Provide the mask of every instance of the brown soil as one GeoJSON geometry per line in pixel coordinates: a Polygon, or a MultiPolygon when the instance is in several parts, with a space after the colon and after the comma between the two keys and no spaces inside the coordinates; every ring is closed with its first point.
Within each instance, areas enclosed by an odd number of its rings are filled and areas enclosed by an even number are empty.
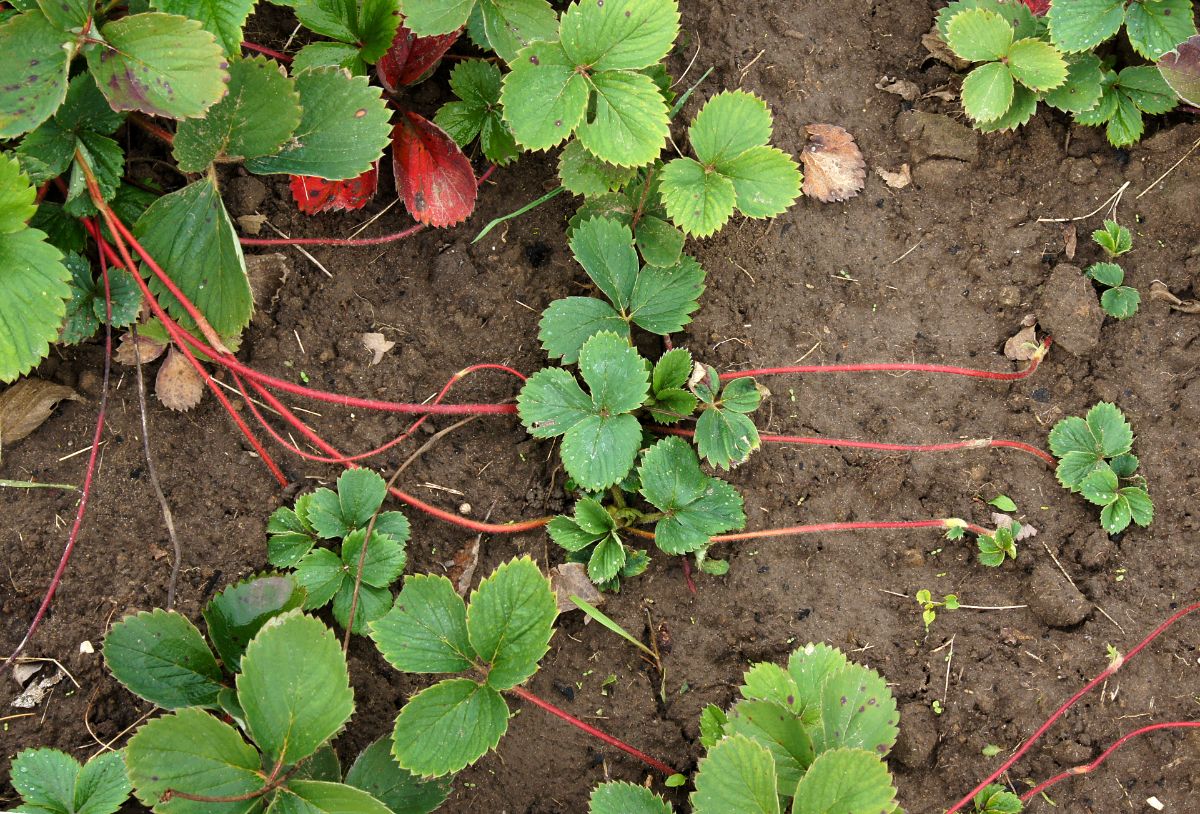
{"type": "MultiPolygon", "coordinates": [[[[915,185],[893,191],[872,171],[863,194],[842,206],[803,201],[775,223],[743,222],[691,247],[710,274],[701,312],[678,342],[721,369],[794,362],[921,360],[1012,370],[999,351],[1029,312],[1069,336],[1033,379],[1012,384],[913,375],[819,376],[765,381],[775,393],[759,414],[766,430],[912,442],[991,436],[1041,443],[1053,422],[1107,398],[1129,415],[1158,510],[1153,526],[1110,538],[1099,530],[1096,510],[1058,488],[1052,472],[1035,459],[1001,451],[938,455],[894,455],[809,449],[765,449],[730,477],[745,493],[750,528],[822,521],[960,516],[987,523],[991,496],[1008,493],[1040,531],[1013,565],[985,571],[970,550],[925,532],[811,536],[728,547],[731,573],[688,592],[678,563],[662,557],[608,603],[612,617],[641,633],[648,608],[672,639],[665,706],[631,648],[575,615],[566,616],[531,689],[686,771],[698,759],[697,714],[706,703],[727,704],[749,662],[780,659],[805,641],[829,641],[885,673],[902,705],[902,740],[892,762],[907,811],[940,811],[1000,761],[980,755],[987,744],[1013,749],[1058,703],[1104,666],[1106,643],[1125,651],[1171,611],[1197,598],[1197,525],[1200,320],[1147,301],[1132,320],[1088,325],[1091,291],[1046,285],[1054,266],[1065,261],[1063,228],[1037,218],[1083,215],[1129,182],[1118,216],[1137,233],[1126,271],[1144,296],[1155,278],[1179,294],[1200,293],[1196,210],[1200,160],[1194,156],[1137,198],[1200,137],[1200,126],[1183,118],[1153,123],[1145,141],[1128,152],[1107,147],[1102,135],[1045,112],[1015,135],[975,136],[961,127],[958,106],[930,96],[911,105],[874,87],[886,74],[933,92],[953,79],[919,44],[932,21],[931,3],[770,0],[755,4],[684,2],[684,38],[673,68],[717,66],[701,94],[736,86],[762,94],[775,109],[777,143],[797,154],[808,122],[835,122],[855,135],[872,168],[912,167],[915,185]],[[977,605],[1029,605],[1024,610],[942,613],[927,638],[911,595],[923,587],[977,605]]],[[[570,260],[562,233],[571,202],[560,198],[472,246],[478,227],[554,186],[554,160],[536,155],[496,175],[470,225],[371,250],[314,249],[332,280],[296,253],[276,305],[262,308],[248,333],[241,357],[263,370],[350,394],[422,400],[467,364],[493,360],[531,372],[546,362],[535,340],[538,314],[552,299],[580,290],[584,275],[570,260]],[[380,330],[398,345],[375,367],[355,337],[380,330]]],[[[171,560],[157,505],[144,472],[133,373],[118,369],[94,503],[59,597],[28,655],[60,659],[82,686],[61,685],[35,715],[4,723],[4,758],[32,745],[53,745],[84,758],[97,748],[85,725],[107,741],[146,712],[79,643],[99,643],[109,622],[127,611],[164,605],[171,560]]],[[[152,443],[185,549],[178,609],[194,618],[215,589],[265,567],[264,521],[284,498],[209,395],[197,410],[178,415],[152,405],[152,443]]],[[[582,812],[590,789],[607,777],[644,780],[644,767],[531,708],[522,708],[497,752],[462,774],[445,811],[582,812]]],[[[513,419],[483,419],[447,437],[406,475],[407,486],[431,502],[499,520],[544,515],[564,506],[548,444],[531,441],[513,419]]],[[[1200,717],[1198,633],[1185,623],[1067,717],[1009,778],[1018,786],[1095,757],[1101,747],[1142,723],[1200,717]]],[[[1093,776],[1061,784],[1052,794],[1062,812],[1139,811],[1151,795],[1180,812],[1200,798],[1200,740],[1164,733],[1133,742],[1093,776]]],[[[18,643],[57,561],[76,502],[73,495],[6,490],[0,528],[0,652],[18,643]]],[[[4,477],[77,481],[94,422],[101,348],[59,349],[40,374],[78,387],[89,400],[65,405],[39,433],[4,453],[4,477]]],[[[350,648],[359,712],[337,745],[344,761],[385,731],[405,698],[425,683],[393,672],[363,639],[350,648]]],[[[234,216],[259,210],[290,235],[343,235],[387,204],[386,194],[365,213],[311,219],[295,214],[284,183],[236,179],[225,185],[234,216]]],[[[395,419],[318,407],[320,426],[344,449],[368,449],[396,433],[395,419]]],[[[472,535],[412,513],[411,569],[434,571],[472,535]]],[[[524,552],[553,565],[559,556],[538,533],[484,539],[482,569],[524,552]]],[[[513,395],[511,381],[481,377],[456,397],[498,400],[513,395]]],[[[288,473],[307,485],[332,480],[335,469],[289,459],[288,473]]],[[[1098,259],[1087,238],[1099,218],[1079,222],[1079,265],[1098,259]]],[[[407,217],[394,206],[373,229],[403,229],[407,217]]],[[[431,106],[439,91],[432,82],[418,93],[417,105],[431,106]]],[[[273,38],[261,18],[250,32],[267,43],[273,38]]],[[[408,454],[402,450],[378,462],[386,472],[408,454]]],[[[12,805],[12,790],[0,786],[0,808],[12,805]]]]}

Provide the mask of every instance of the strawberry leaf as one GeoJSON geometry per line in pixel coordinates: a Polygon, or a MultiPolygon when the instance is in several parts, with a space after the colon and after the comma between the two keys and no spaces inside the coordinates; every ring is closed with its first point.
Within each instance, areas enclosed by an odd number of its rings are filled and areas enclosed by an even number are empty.
{"type": "Polygon", "coordinates": [[[391,93],[396,93],[401,88],[415,84],[428,74],[437,64],[445,53],[459,38],[462,32],[457,30],[438,36],[418,36],[402,23],[394,32],[394,37],[378,61],[376,72],[383,86],[391,93]]]}
{"type": "Polygon", "coordinates": [[[211,108],[203,119],[186,120],[178,127],[173,145],[173,153],[181,169],[190,172],[201,172],[215,160],[256,158],[276,153],[292,135],[301,121],[300,99],[293,80],[280,72],[277,64],[261,56],[235,61],[230,68],[229,93],[211,108]]]}
{"type": "Polygon", "coordinates": [[[999,784],[990,784],[974,796],[974,803],[976,814],[1021,814],[1024,809],[1024,805],[1018,796],[999,784]]]}
{"type": "Polygon", "coordinates": [[[466,606],[448,579],[441,576],[416,574],[407,578],[394,606],[385,616],[371,624],[371,636],[386,661],[398,670],[417,673],[446,673],[461,672],[471,669],[477,657],[469,639],[466,618],[466,606]]]}
{"type": "Polygon", "coordinates": [[[428,120],[410,111],[405,111],[396,124],[392,133],[394,173],[398,192],[404,200],[409,213],[418,221],[436,227],[450,226],[462,222],[473,212],[477,196],[477,184],[471,164],[455,141],[444,131],[428,120]]]}
{"type": "Polygon", "coordinates": [[[797,814],[851,814],[864,811],[892,811],[896,791],[886,765],[877,755],[858,749],[835,749],[818,756],[796,788],[793,811],[797,814]]]}
{"type": "Polygon", "coordinates": [[[741,495],[727,483],[704,475],[695,454],[687,443],[678,438],[667,438],[658,442],[646,452],[638,472],[641,483],[641,494],[653,505],[666,515],[656,526],[655,540],[660,549],[670,554],[681,554],[707,549],[711,536],[744,526],[745,520],[741,495]]]}
{"type": "Polygon", "coordinates": [[[306,214],[316,214],[331,211],[345,211],[361,209],[374,198],[378,187],[378,175],[377,166],[373,165],[370,169],[353,179],[337,181],[328,181],[322,178],[311,176],[291,176],[289,187],[300,211],[306,214]]]}
{"type": "Polygon", "coordinates": [[[1194,17],[1193,3],[1188,0],[1152,0],[1148,2],[1135,2],[1128,5],[1126,11],[1126,31],[1131,45],[1138,54],[1150,60],[1157,60],[1197,33],[1194,17]]]}
{"type": "Polygon", "coordinates": [[[1002,117],[1012,107],[1015,91],[1014,80],[1010,67],[1000,62],[989,62],[972,70],[963,81],[961,94],[963,106],[968,115],[976,122],[981,123],[993,122],[1002,117]]]}
{"type": "Polygon", "coordinates": [[[660,176],[662,201],[672,220],[687,234],[698,237],[708,237],[722,228],[734,212],[737,198],[733,182],[721,173],[711,170],[690,158],[679,158],[671,161],[665,166],[660,176]]]}
{"type": "Polygon", "coordinates": [[[597,158],[591,153],[577,140],[571,140],[560,154],[558,168],[560,179],[564,187],[574,194],[582,196],[595,196],[623,188],[636,174],[635,169],[611,165],[597,158]]]}
{"type": "Polygon", "coordinates": [[[10,776],[13,787],[21,796],[24,803],[19,810],[28,814],[111,814],[119,809],[127,798],[131,789],[121,751],[109,752],[95,757],[82,766],[70,755],[55,749],[24,749],[12,762],[10,776]]]}
{"type": "Polygon", "coordinates": [[[386,736],[374,742],[360,753],[345,775],[345,784],[364,790],[397,814],[430,814],[443,804],[450,791],[450,783],[444,780],[425,781],[397,765],[391,754],[391,740],[386,736]]]}
{"type": "Polygon", "coordinates": [[[946,29],[946,41],[958,57],[971,62],[992,62],[1006,57],[1013,43],[1014,32],[1008,21],[1000,14],[980,8],[963,10],[951,17],[946,29]]]}
{"type": "Polygon", "coordinates": [[[562,142],[572,134],[584,118],[590,96],[590,88],[586,78],[576,71],[576,67],[558,42],[535,42],[520,51],[504,78],[501,99],[505,119],[518,143],[529,150],[545,150],[562,142]]]}
{"type": "Polygon", "coordinates": [[[471,647],[487,667],[487,685],[501,692],[522,683],[536,672],[538,663],[548,650],[557,611],[555,595],[549,581],[528,556],[502,564],[473,591],[467,613],[467,626],[471,647]]]}
{"type": "Polygon", "coordinates": [[[1103,262],[1093,264],[1086,269],[1085,274],[1092,279],[1101,284],[1107,286],[1119,286],[1123,284],[1125,275],[1123,269],[1118,264],[1112,263],[1103,262]]]}
{"type": "Polygon", "coordinates": [[[627,338],[629,334],[628,322],[607,303],[592,297],[568,297],[551,302],[540,319],[538,339],[549,356],[561,359],[564,364],[577,363],[580,350],[588,339],[598,333],[611,332],[627,338]]]}
{"type": "Polygon", "coordinates": [[[1039,31],[1039,24],[1028,5],[1008,0],[953,0],[936,14],[936,25],[939,34],[944,41],[948,41],[948,27],[953,18],[965,10],[980,9],[998,14],[1005,19],[1013,30],[1014,39],[1021,39],[1037,35],[1039,31]]]}
{"type": "Polygon", "coordinates": [[[465,678],[445,679],[410,698],[397,717],[393,733],[392,755],[401,767],[419,776],[440,777],[460,770],[494,748],[507,729],[509,710],[502,696],[494,689],[465,678]]]}
{"type": "Polygon", "coordinates": [[[644,214],[635,231],[635,242],[646,264],[650,266],[671,267],[680,263],[686,236],[677,228],[662,218],[644,214]]]}
{"type": "Polygon", "coordinates": [[[1101,296],[1101,305],[1105,313],[1119,320],[1125,319],[1133,315],[1137,310],[1140,303],[1140,294],[1136,289],[1128,286],[1119,286],[1105,290],[1101,296]]]}
{"type": "Polygon", "coordinates": [[[1154,513],[1153,503],[1146,490],[1140,487],[1125,487],[1120,490],[1119,494],[1129,505],[1132,520],[1140,526],[1147,527],[1153,522],[1154,513]]]}
{"type": "Polygon", "coordinates": [[[151,0],[151,5],[155,10],[200,21],[204,29],[212,33],[223,47],[228,56],[235,59],[240,56],[240,48],[243,37],[243,28],[248,17],[255,4],[254,0],[183,0],[151,0]]]}
{"type": "Polygon", "coordinates": [[[1070,2],[1052,3],[1046,16],[1052,42],[1061,51],[1068,53],[1087,51],[1117,34],[1125,20],[1126,0],[1074,0],[1070,2]]]}
{"type": "Polygon", "coordinates": [[[215,706],[222,674],[211,651],[198,630],[187,618],[178,613],[156,610],[128,616],[112,627],[104,639],[103,650],[105,661],[114,676],[131,692],[165,709],[195,706],[215,706]]]}
{"type": "Polygon", "coordinates": [[[1015,79],[1029,89],[1040,92],[1047,92],[1062,85],[1066,80],[1068,71],[1065,59],[1052,45],[1036,38],[1029,38],[1014,42],[1007,53],[1009,69],[1015,79]]]}
{"type": "Polygon", "coordinates": [[[1180,44],[1174,51],[1164,55],[1157,66],[1164,79],[1182,100],[1193,106],[1200,106],[1200,34],[1180,44]]]}
{"type": "Polygon", "coordinates": [[[69,38],[51,24],[41,12],[35,10],[14,16],[0,25],[0,74],[6,78],[6,84],[0,84],[0,139],[12,138],[31,131],[51,116],[64,100],[68,89],[68,66],[75,49],[66,47],[69,38]]]}
{"type": "MultiPolygon", "coordinates": [[[[710,748],[705,758],[701,760],[694,779],[695,789],[690,798],[695,814],[723,814],[734,811],[750,814],[781,814],[774,760],[768,749],[743,735],[735,734],[720,741],[710,748]]],[[[807,814],[808,809],[794,809],[807,814]]]]}
{"type": "Polygon", "coordinates": [[[898,735],[897,723],[898,717],[895,700],[882,677],[872,669],[858,664],[848,663],[828,675],[821,688],[821,729],[813,731],[814,746],[818,754],[837,748],[845,747],[864,750],[873,755],[886,754],[894,744],[898,735]]]}
{"type": "Polygon", "coordinates": [[[267,621],[290,610],[301,607],[305,594],[290,575],[264,574],[240,582],[226,588],[216,595],[203,611],[209,636],[228,671],[237,672],[246,647],[267,621]]]}
{"type": "Polygon", "coordinates": [[[691,321],[690,315],[699,307],[698,301],[704,290],[705,272],[691,256],[683,256],[680,262],[672,268],[645,267],[638,273],[629,303],[629,318],[636,324],[653,333],[664,335],[678,331],[691,321]]]}
{"type": "Polygon", "coordinates": [[[801,719],[786,706],[768,701],[754,700],[743,700],[730,708],[728,720],[723,730],[729,734],[742,734],[770,750],[775,762],[777,777],[781,795],[785,797],[791,797],[797,784],[815,757],[813,742],[801,719]]]}
{"type": "Polygon", "coordinates": [[[510,130],[502,118],[500,104],[501,74],[497,67],[482,60],[465,60],[457,65],[451,73],[450,82],[451,88],[459,100],[447,103],[440,108],[434,119],[435,123],[449,134],[462,147],[466,147],[478,136],[481,148],[488,160],[503,166],[517,157],[518,151],[510,130]]]}
{"type": "Polygon", "coordinates": [[[649,789],[631,783],[614,781],[601,784],[594,789],[589,799],[589,814],[675,814],[672,806],[649,789]]]}
{"type": "Polygon", "coordinates": [[[556,35],[558,24],[558,16],[547,0],[479,0],[477,8],[481,14],[484,31],[489,45],[505,62],[512,62],[520,49],[537,40],[552,40],[556,35]]]}
{"type": "Polygon", "coordinates": [[[1104,466],[1096,469],[1089,473],[1080,484],[1080,492],[1085,499],[1097,505],[1106,506],[1116,500],[1118,491],[1118,479],[1115,473],[1110,467],[1104,466]]]}
{"type": "Polygon", "coordinates": [[[1043,96],[1044,100],[1050,105],[1065,112],[1078,113],[1091,110],[1099,104],[1103,95],[1102,79],[1104,75],[1099,58],[1090,53],[1086,53],[1067,57],[1067,77],[1063,84],[1043,96]]]}
{"type": "Polygon", "coordinates": [[[742,91],[724,91],[709,99],[695,118],[689,129],[689,137],[698,160],[705,165],[715,165],[735,159],[752,148],[766,145],[772,136],[773,120],[765,101],[751,93],[742,91]]]}
{"type": "Polygon", "coordinates": [[[1007,131],[1013,130],[1029,121],[1036,111],[1038,99],[1037,94],[1020,84],[1015,84],[1013,99],[1007,111],[997,119],[987,122],[976,122],[975,126],[980,132],[987,133],[1007,131]]]}
{"type": "Polygon", "coordinates": [[[577,128],[576,136],[586,149],[606,162],[622,167],[635,167],[647,164],[658,157],[669,131],[669,117],[666,105],[657,87],[651,78],[641,73],[626,71],[603,71],[591,76],[592,112],[577,128]]]}

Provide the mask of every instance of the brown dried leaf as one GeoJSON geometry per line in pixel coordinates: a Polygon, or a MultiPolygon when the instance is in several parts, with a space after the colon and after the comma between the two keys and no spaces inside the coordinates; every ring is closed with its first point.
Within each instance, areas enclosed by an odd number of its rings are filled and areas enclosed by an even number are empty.
{"type": "Polygon", "coordinates": [[[550,570],[550,575],[552,586],[556,594],[558,609],[560,613],[579,609],[570,599],[572,594],[597,607],[603,606],[604,598],[589,577],[585,565],[581,563],[564,563],[550,570]]]}
{"type": "Polygon", "coordinates": [[[885,75],[875,85],[876,89],[900,96],[903,99],[910,102],[916,101],[920,96],[920,89],[916,84],[909,80],[895,79],[885,75]]]}
{"type": "Polygon", "coordinates": [[[1184,313],[1193,314],[1200,314],[1200,300],[1183,300],[1171,293],[1167,286],[1159,280],[1154,280],[1151,285],[1150,292],[1150,299],[1154,301],[1162,301],[1168,303],[1171,309],[1184,313]]]}
{"type": "Polygon", "coordinates": [[[894,172],[886,170],[880,167],[876,167],[875,171],[884,182],[890,187],[896,189],[904,188],[910,185],[912,180],[909,163],[905,163],[901,165],[900,169],[894,172]]]}
{"type": "Polygon", "coordinates": [[[156,380],[155,389],[156,395],[160,402],[170,410],[185,411],[192,409],[199,403],[205,386],[204,381],[184,356],[176,348],[171,348],[159,370],[156,380]]]}
{"type": "MultiPolygon", "coordinates": [[[[1015,534],[1013,538],[1016,543],[1037,536],[1039,532],[1037,528],[1027,523],[1021,523],[1019,531],[1015,534]]],[[[998,528],[1008,528],[1012,526],[1014,522],[1013,518],[1006,514],[993,512],[992,515],[992,523],[998,528]]]]}
{"type": "Polygon", "coordinates": [[[152,362],[158,358],[165,352],[167,345],[139,334],[135,343],[131,333],[126,333],[121,336],[120,344],[115,352],[114,357],[118,363],[129,366],[136,366],[139,357],[143,365],[152,362]]]}
{"type": "Polygon", "coordinates": [[[236,217],[239,226],[244,233],[251,236],[256,236],[260,234],[263,226],[267,220],[266,216],[259,214],[251,214],[236,217]]]}
{"type": "Polygon", "coordinates": [[[921,42],[932,57],[950,66],[956,70],[963,70],[971,64],[957,56],[941,38],[935,23],[931,30],[921,38],[921,42]]]}
{"type": "Polygon", "coordinates": [[[810,139],[800,154],[804,169],[803,193],[822,202],[844,201],[852,198],[862,190],[865,184],[866,166],[861,153],[852,136],[844,129],[838,126],[825,124],[814,124],[806,127],[810,139]]]}
{"type": "Polygon", "coordinates": [[[396,342],[387,340],[384,334],[380,333],[363,333],[360,338],[365,348],[374,354],[373,358],[369,364],[376,365],[382,360],[383,356],[395,346],[396,342]]]}
{"type": "Polygon", "coordinates": [[[82,400],[72,388],[37,379],[22,379],[0,393],[0,445],[12,444],[29,435],[48,419],[56,405],[63,400],[82,400]]]}
{"type": "Polygon", "coordinates": [[[1039,347],[1035,328],[1031,325],[1022,328],[1019,332],[1007,340],[1004,347],[1004,355],[1011,360],[1018,361],[1030,361],[1039,347]]]}
{"type": "Polygon", "coordinates": [[[1076,224],[1072,223],[1062,225],[1064,243],[1065,255],[1067,259],[1074,259],[1076,253],[1078,236],[1076,224]]]}
{"type": "Polygon", "coordinates": [[[447,576],[451,581],[459,595],[465,597],[470,589],[478,563],[480,548],[480,537],[476,537],[461,548],[454,555],[453,560],[445,564],[447,568],[447,576]]]}

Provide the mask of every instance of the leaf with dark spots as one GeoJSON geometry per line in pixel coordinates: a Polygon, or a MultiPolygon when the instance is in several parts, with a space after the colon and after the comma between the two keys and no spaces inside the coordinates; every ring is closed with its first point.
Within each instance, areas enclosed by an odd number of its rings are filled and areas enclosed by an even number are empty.
{"type": "Polygon", "coordinates": [[[63,101],[68,88],[67,77],[69,53],[64,47],[64,36],[39,12],[18,15],[0,26],[0,75],[7,83],[0,86],[0,139],[12,138],[32,130],[51,116],[63,101]]]}
{"type": "Polygon", "coordinates": [[[384,87],[393,94],[401,87],[415,84],[432,69],[461,34],[463,29],[439,36],[417,37],[403,24],[401,24],[389,49],[377,63],[377,74],[384,87]]]}
{"type": "Polygon", "coordinates": [[[329,211],[342,210],[355,210],[363,207],[374,197],[378,186],[377,163],[359,177],[340,181],[329,181],[318,177],[294,175],[290,177],[290,189],[300,211],[306,214],[316,214],[329,211]]]}
{"type": "Polygon", "coordinates": [[[415,113],[405,112],[393,128],[393,165],[397,188],[410,213],[417,221],[436,227],[450,226],[462,222],[473,212],[477,195],[477,184],[470,162],[455,141],[442,129],[415,113]]]}

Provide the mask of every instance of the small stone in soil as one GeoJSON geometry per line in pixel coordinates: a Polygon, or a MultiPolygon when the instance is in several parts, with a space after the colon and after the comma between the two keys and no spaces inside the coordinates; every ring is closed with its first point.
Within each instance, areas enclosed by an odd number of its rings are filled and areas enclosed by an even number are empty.
{"type": "Polygon", "coordinates": [[[1098,345],[1104,315],[1092,284],[1084,275],[1079,267],[1068,264],[1060,264],[1053,271],[1041,290],[1040,306],[1038,310],[1040,324],[1055,339],[1055,345],[1074,355],[1084,355],[1098,345]]]}
{"type": "Polygon", "coordinates": [[[1035,617],[1048,626],[1056,628],[1070,628],[1084,621],[1091,614],[1092,607],[1085,597],[1052,566],[1046,562],[1035,568],[1032,578],[1028,582],[1028,596],[1026,601],[1035,617]]]}

